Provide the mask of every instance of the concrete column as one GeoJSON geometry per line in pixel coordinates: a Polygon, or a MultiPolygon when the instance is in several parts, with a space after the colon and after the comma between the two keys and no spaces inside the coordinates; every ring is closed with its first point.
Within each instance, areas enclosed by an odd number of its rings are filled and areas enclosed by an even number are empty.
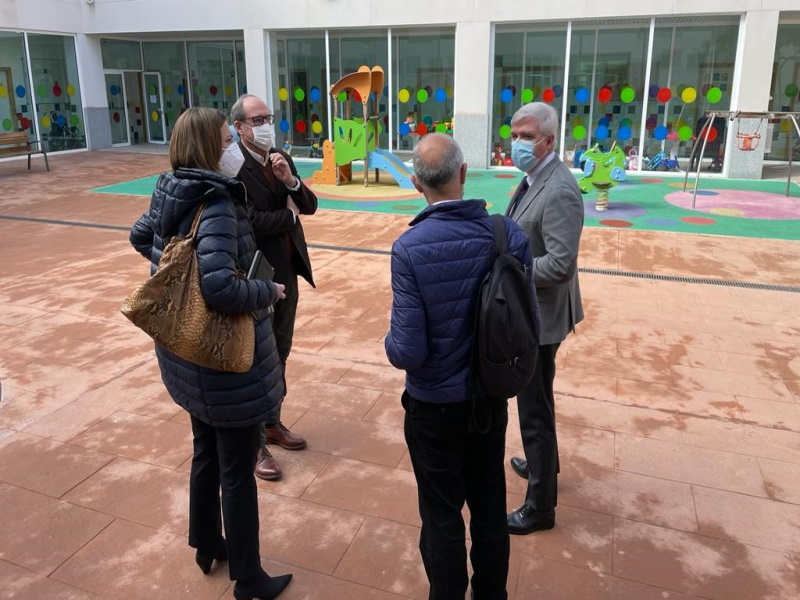
{"type": "Polygon", "coordinates": [[[277,92],[273,84],[270,33],[262,29],[244,29],[244,38],[245,60],[248,93],[259,97],[265,100],[272,111],[277,105],[277,92]]]}
{"type": "MultiPolygon", "coordinates": [[[[763,112],[769,110],[769,101],[771,93],[771,82],[780,11],[749,11],[742,18],[736,58],[737,72],[732,92],[731,110],[763,112]]],[[[757,149],[752,151],[739,150],[736,135],[737,126],[735,121],[729,125],[725,171],[729,178],[761,179],[766,142],[767,122],[762,122],[760,132],[762,138],[757,149]]],[[[739,124],[742,133],[753,133],[758,129],[759,119],[742,119],[739,124]]]]}
{"type": "Polygon", "coordinates": [[[93,35],[76,34],[76,48],[84,122],[88,148],[94,150],[112,147],[112,139],[104,77],[100,37],[93,35]]]}
{"type": "Polygon", "coordinates": [[[489,133],[491,109],[490,103],[491,89],[486,88],[491,86],[491,66],[493,58],[493,48],[490,22],[461,22],[456,25],[455,42],[454,137],[461,147],[466,161],[473,168],[487,168],[489,160],[489,133]]]}

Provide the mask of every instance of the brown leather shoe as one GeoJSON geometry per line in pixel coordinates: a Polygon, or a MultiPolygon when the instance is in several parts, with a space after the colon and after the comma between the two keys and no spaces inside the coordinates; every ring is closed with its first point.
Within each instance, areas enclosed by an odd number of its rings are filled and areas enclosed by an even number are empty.
{"type": "Polygon", "coordinates": [[[255,470],[255,475],[262,479],[271,481],[278,480],[282,477],[282,471],[276,460],[265,446],[263,446],[258,450],[257,464],[255,470]]]}
{"type": "Polygon", "coordinates": [[[284,449],[293,451],[305,449],[307,445],[306,440],[302,437],[291,432],[280,421],[279,423],[266,429],[266,440],[268,444],[276,444],[284,449]]]}

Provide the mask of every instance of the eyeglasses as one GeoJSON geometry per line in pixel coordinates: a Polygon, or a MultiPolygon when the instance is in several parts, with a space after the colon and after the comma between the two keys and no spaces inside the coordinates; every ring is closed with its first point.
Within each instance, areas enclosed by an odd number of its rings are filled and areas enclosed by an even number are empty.
{"type": "Polygon", "coordinates": [[[275,115],[270,114],[268,115],[262,115],[250,117],[245,118],[244,121],[253,126],[258,127],[265,124],[273,125],[275,121],[275,115]]]}

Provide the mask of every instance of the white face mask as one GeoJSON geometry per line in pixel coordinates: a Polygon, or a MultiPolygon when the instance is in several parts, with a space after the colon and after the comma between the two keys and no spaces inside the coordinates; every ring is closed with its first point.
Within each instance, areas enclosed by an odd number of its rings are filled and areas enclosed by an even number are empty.
{"type": "Polygon", "coordinates": [[[268,151],[274,147],[275,133],[274,125],[264,124],[257,127],[251,127],[254,137],[253,144],[263,150],[268,151]]]}
{"type": "Polygon", "coordinates": [[[235,178],[245,161],[244,157],[238,144],[233,141],[223,152],[219,162],[219,170],[222,174],[232,178],[235,178]]]}

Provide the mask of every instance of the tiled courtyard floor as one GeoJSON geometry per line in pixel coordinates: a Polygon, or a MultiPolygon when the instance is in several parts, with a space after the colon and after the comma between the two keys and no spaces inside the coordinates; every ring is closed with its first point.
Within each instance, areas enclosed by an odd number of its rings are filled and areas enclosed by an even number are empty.
{"type": "MultiPolygon", "coordinates": [[[[800,297],[798,293],[585,273],[581,277],[587,319],[559,352],[556,385],[562,472],[557,527],[551,531],[513,539],[508,592],[513,600],[796,600],[800,595],[800,297]]],[[[129,247],[126,230],[147,206],[147,198],[87,193],[89,189],[151,174],[169,166],[164,155],[97,152],[52,157],[50,174],[36,161],[30,174],[22,162],[0,163],[0,598],[76,600],[230,599],[232,590],[224,567],[202,577],[186,544],[191,437],[187,417],[163,391],[150,341],[117,312],[122,299],[147,273],[147,263],[129,247]]],[[[286,476],[278,483],[259,482],[262,554],[267,571],[296,574],[282,600],[427,598],[427,585],[417,549],[419,529],[415,484],[402,433],[401,375],[386,363],[382,342],[391,301],[387,249],[409,220],[405,216],[322,211],[305,221],[318,287],[303,284],[284,415],[286,424],[309,439],[309,450],[297,453],[274,450],[286,476]]],[[[800,242],[586,228],[580,261],[583,268],[798,286],[800,242]]],[[[507,469],[508,506],[522,504],[524,482],[507,469]]],[[[513,401],[506,455],[519,454],[521,444],[513,401]]]]}

